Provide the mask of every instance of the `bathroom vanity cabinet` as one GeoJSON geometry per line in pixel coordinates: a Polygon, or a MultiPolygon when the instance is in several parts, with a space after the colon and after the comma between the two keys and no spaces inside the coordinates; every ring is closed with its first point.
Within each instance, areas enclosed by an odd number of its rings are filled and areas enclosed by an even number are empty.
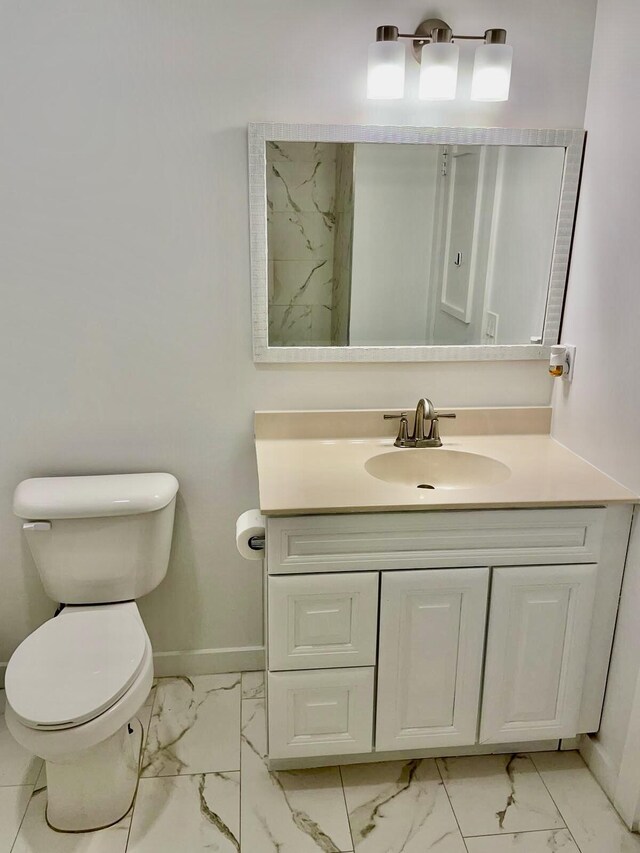
{"type": "Polygon", "coordinates": [[[309,515],[267,518],[266,575],[269,756],[273,768],[400,757],[468,753],[557,746],[559,740],[598,730],[631,518],[630,505],[609,506],[309,515]]]}

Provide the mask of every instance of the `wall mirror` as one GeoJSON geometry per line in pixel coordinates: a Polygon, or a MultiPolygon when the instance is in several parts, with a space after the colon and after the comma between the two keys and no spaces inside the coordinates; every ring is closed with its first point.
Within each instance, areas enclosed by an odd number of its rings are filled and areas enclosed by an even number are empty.
{"type": "Polygon", "coordinates": [[[584,131],[498,128],[421,128],[255,124],[249,126],[249,155],[254,356],[257,361],[286,362],[331,361],[402,361],[545,358],[558,337],[568,265],[584,139],[584,131]]]}

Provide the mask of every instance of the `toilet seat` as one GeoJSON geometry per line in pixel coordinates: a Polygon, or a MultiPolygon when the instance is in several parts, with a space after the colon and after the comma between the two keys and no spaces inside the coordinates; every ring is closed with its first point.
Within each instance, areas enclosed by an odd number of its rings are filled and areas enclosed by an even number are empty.
{"type": "Polygon", "coordinates": [[[148,639],[142,623],[130,609],[121,605],[66,607],[57,618],[50,619],[23,641],[8,663],[5,681],[7,699],[18,720],[29,728],[47,731],[73,728],[96,718],[116,703],[129,689],[140,673],[145,663],[148,639]]]}

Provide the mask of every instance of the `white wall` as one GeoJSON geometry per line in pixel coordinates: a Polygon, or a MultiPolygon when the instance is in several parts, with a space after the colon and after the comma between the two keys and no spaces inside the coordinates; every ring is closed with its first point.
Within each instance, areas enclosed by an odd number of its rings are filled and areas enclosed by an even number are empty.
{"type": "MultiPolygon", "coordinates": [[[[639,284],[640,254],[640,159],[637,152],[640,133],[640,55],[637,48],[637,32],[640,27],[640,6],[636,0],[599,0],[586,120],[587,146],[562,339],[577,346],[575,376],[571,387],[559,382],[554,393],[554,434],[558,439],[634,491],[640,494],[640,288],[639,284]]],[[[640,664],[640,524],[636,518],[626,572],[602,726],[595,745],[596,757],[608,778],[603,780],[612,794],[622,758],[640,664]]]]}
{"type": "MultiPolygon", "coordinates": [[[[35,475],[167,469],[181,482],[173,560],[166,581],[141,604],[156,651],[258,645],[262,640],[260,563],[244,563],[234,550],[233,535],[236,514],[257,503],[256,476],[252,439],[252,411],[259,408],[407,406],[426,393],[440,406],[547,403],[550,389],[544,363],[500,363],[412,365],[256,366],[251,359],[246,124],[253,121],[542,126],[582,126],[586,96],[595,0],[540,0],[535,3],[459,0],[450,9],[456,30],[479,32],[492,25],[506,26],[515,54],[511,100],[504,105],[468,102],[370,104],[365,100],[366,52],[377,25],[390,22],[412,29],[429,10],[422,0],[235,0],[8,0],[0,9],[0,296],[0,577],[0,660],[6,660],[18,642],[51,612],[11,511],[12,490],[19,479],[35,475]],[[538,36],[543,20],[553,20],[552,38],[538,36]]],[[[464,46],[465,80],[471,52],[464,46]]]]}
{"type": "Polygon", "coordinates": [[[439,146],[421,146],[365,143],[355,145],[354,172],[354,205],[350,327],[349,341],[354,345],[418,345],[428,343],[427,336],[431,256],[433,239],[437,171],[439,163],[439,146]]]}

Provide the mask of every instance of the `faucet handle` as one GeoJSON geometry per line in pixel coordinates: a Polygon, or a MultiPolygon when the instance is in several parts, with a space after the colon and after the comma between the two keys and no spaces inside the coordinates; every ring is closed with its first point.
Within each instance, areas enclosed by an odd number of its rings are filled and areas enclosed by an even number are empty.
{"type": "Polygon", "coordinates": [[[448,413],[435,411],[432,421],[428,437],[428,441],[432,442],[431,446],[437,447],[441,447],[442,445],[439,428],[439,418],[456,418],[456,413],[448,413]]]}
{"type": "Polygon", "coordinates": [[[408,412],[402,412],[399,414],[383,414],[384,419],[400,419],[399,431],[394,443],[395,447],[404,447],[409,446],[408,423],[408,412]]]}

